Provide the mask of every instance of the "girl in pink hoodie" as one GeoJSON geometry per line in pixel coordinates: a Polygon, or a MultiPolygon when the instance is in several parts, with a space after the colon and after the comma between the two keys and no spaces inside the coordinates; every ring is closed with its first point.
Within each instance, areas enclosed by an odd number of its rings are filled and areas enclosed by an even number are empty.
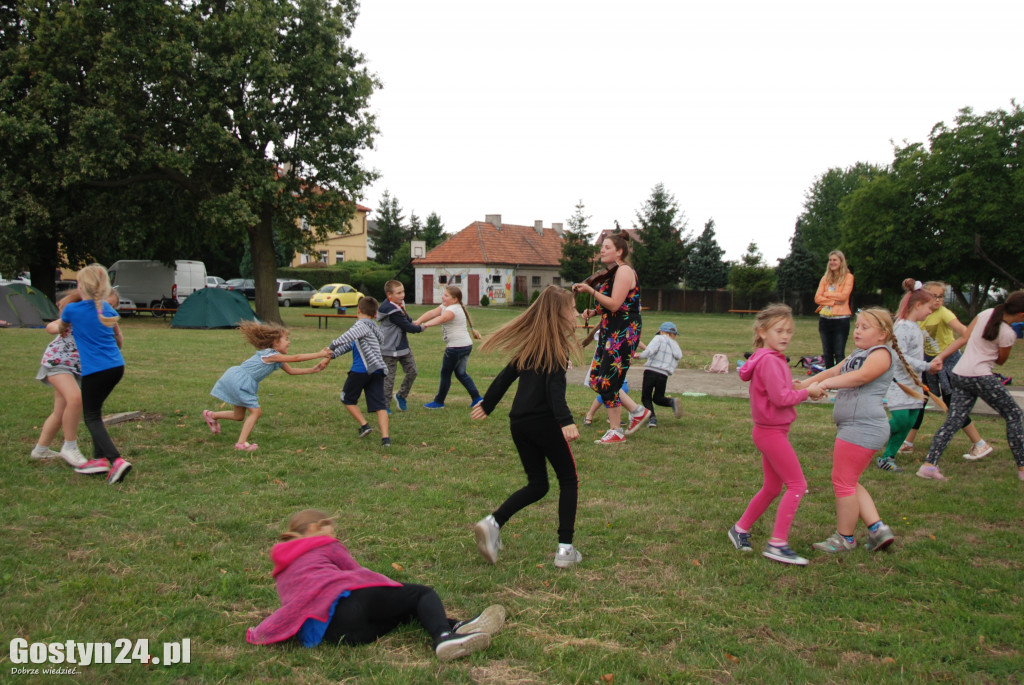
{"type": "Polygon", "coordinates": [[[505,609],[495,604],[472,620],[459,622],[449,619],[437,593],[428,586],[400,583],[359,565],[334,535],[333,521],[319,510],[304,510],[291,517],[288,531],[281,535],[282,541],[271,549],[273,572],[282,606],[257,626],[248,629],[246,637],[250,644],[269,644],[296,638],[305,647],[313,647],[323,642],[355,645],[373,642],[401,624],[416,619],[432,636],[436,655],[442,662],[458,658],[489,647],[491,635],[499,631],[504,621],[505,609]]]}
{"type": "MultiPolygon", "coordinates": [[[[807,487],[797,456],[788,439],[789,429],[796,417],[794,406],[808,398],[809,390],[794,390],[792,376],[784,354],[793,336],[794,324],[791,307],[783,304],[772,304],[757,314],[754,325],[754,353],[739,370],[740,379],[750,382],[749,394],[753,423],[752,439],[762,455],[764,483],[760,491],[753,497],[741,518],[728,532],[728,537],[737,549],[744,552],[752,551],[750,529],[780,493],[784,484],[786,489],[778,508],[773,534],[762,554],[768,558],[786,564],[807,565],[807,559],[799,556],[788,546],[788,534],[800,500],[807,487]]],[[[815,399],[824,394],[815,389],[815,399]]]]}

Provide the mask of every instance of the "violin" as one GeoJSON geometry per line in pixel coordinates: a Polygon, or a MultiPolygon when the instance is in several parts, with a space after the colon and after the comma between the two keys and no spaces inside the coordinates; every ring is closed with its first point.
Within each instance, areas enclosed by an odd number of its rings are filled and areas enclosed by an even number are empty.
{"type": "MultiPolygon", "coordinates": [[[[595,289],[602,284],[610,280],[614,279],[616,273],[619,266],[618,264],[613,264],[612,266],[604,270],[595,273],[585,279],[581,282],[595,289]]],[[[573,291],[577,292],[577,286],[574,286],[573,291]]]]}

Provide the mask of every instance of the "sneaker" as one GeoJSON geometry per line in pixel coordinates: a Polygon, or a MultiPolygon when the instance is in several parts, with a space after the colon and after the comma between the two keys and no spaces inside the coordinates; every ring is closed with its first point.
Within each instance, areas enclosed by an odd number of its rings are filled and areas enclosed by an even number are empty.
{"type": "Polygon", "coordinates": [[[830,537],[823,541],[814,543],[812,547],[816,550],[833,554],[851,551],[856,549],[856,543],[847,541],[845,537],[837,532],[834,532],[830,537]]]}
{"type": "Polygon", "coordinates": [[[500,528],[493,517],[493,515],[489,515],[475,524],[474,529],[474,535],[478,549],[483,558],[492,564],[496,564],[498,558],[498,554],[503,548],[500,536],[500,528]]]}
{"type": "Polygon", "coordinates": [[[968,453],[962,455],[964,459],[973,461],[981,459],[990,454],[995,450],[990,444],[986,442],[985,445],[979,448],[975,445],[971,447],[968,453]]]}
{"type": "Polygon", "coordinates": [[[651,418],[648,422],[647,427],[650,428],[657,428],[658,424],[656,418],[651,418]]]}
{"type": "Polygon", "coordinates": [[[893,458],[878,458],[876,461],[876,465],[880,470],[902,473],[904,470],[896,464],[893,458]]]}
{"type": "Polygon", "coordinates": [[[475,407],[483,402],[483,398],[481,397],[477,397],[472,400],[470,407],[471,409],[475,407]]]}
{"type": "Polygon", "coordinates": [[[940,472],[936,465],[925,462],[921,466],[916,473],[917,476],[926,479],[943,480],[947,480],[949,479],[940,472]]]}
{"type": "Polygon", "coordinates": [[[423,406],[428,409],[443,409],[445,404],[439,403],[435,401],[431,401],[423,406]]]}
{"type": "Polygon", "coordinates": [[[681,418],[683,412],[681,403],[678,398],[671,398],[673,412],[676,418],[681,418]]]}
{"type": "Polygon", "coordinates": [[[620,429],[609,429],[601,439],[593,441],[596,444],[613,444],[625,442],[625,437],[620,429]]]}
{"type": "Polygon", "coordinates": [[[582,561],[582,555],[578,550],[573,547],[567,549],[559,547],[554,558],[554,565],[559,568],[568,568],[582,561]]]}
{"type": "Polygon", "coordinates": [[[463,657],[486,648],[490,646],[490,634],[479,632],[464,634],[457,634],[453,632],[444,633],[435,647],[435,653],[440,661],[448,661],[463,657]]]}
{"type": "Polygon", "coordinates": [[[111,466],[106,480],[107,484],[114,484],[123,480],[131,469],[132,465],[121,457],[116,458],[111,466]]]}
{"type": "Polygon", "coordinates": [[[77,447],[65,447],[59,452],[59,456],[72,467],[82,467],[89,461],[80,451],[77,447]]]}
{"type": "Polygon", "coordinates": [[[388,416],[392,415],[392,412],[390,408],[388,408],[387,407],[386,412],[388,416]]]}
{"type": "Polygon", "coordinates": [[[479,615],[472,619],[456,623],[451,632],[455,634],[468,634],[476,632],[481,632],[492,636],[498,633],[505,622],[506,612],[504,606],[495,604],[488,607],[479,615]]]}
{"type": "Polygon", "coordinates": [[[365,424],[358,429],[358,437],[362,438],[368,435],[372,432],[372,428],[369,424],[365,424]]]}
{"type": "Polygon", "coordinates": [[[390,447],[392,444],[391,439],[388,437],[384,437],[381,439],[381,443],[382,447],[390,447]]]}
{"type": "Polygon", "coordinates": [[[60,453],[54,451],[48,447],[41,448],[37,446],[30,452],[30,458],[35,459],[50,459],[60,457],[60,453]]]}
{"type": "Polygon", "coordinates": [[[396,396],[396,400],[399,411],[407,411],[407,406],[406,397],[396,396]]]}
{"type": "Polygon", "coordinates": [[[643,412],[637,416],[630,415],[630,421],[628,427],[625,432],[626,435],[631,435],[641,428],[651,417],[652,413],[647,408],[643,408],[643,412]]]}
{"type": "Polygon", "coordinates": [[[898,451],[898,454],[903,454],[905,455],[912,454],[914,450],[914,444],[906,441],[904,441],[898,451]]]}
{"type": "Polygon", "coordinates": [[[77,473],[88,475],[102,473],[110,472],[110,464],[108,459],[104,458],[99,458],[88,461],[81,465],[74,467],[77,473]]]}
{"type": "Polygon", "coordinates": [[[884,549],[892,544],[895,539],[894,535],[890,527],[883,523],[877,530],[873,532],[869,530],[867,535],[868,540],[863,546],[870,551],[878,551],[884,549]]]}
{"type": "Polygon", "coordinates": [[[728,532],[728,537],[736,549],[745,552],[752,552],[751,540],[751,536],[750,532],[744,533],[739,532],[734,525],[728,532]]]}
{"type": "Polygon", "coordinates": [[[800,566],[807,566],[808,560],[796,554],[788,545],[776,546],[769,543],[763,552],[763,556],[769,559],[782,563],[800,566]]]}

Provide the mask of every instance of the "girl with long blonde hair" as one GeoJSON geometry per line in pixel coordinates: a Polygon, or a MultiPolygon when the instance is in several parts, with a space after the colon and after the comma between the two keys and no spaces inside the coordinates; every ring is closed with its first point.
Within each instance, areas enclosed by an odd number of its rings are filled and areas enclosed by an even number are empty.
{"type": "Polygon", "coordinates": [[[845,356],[845,348],[849,334],[852,311],[850,304],[850,299],[854,284],[854,277],[848,267],[844,253],[837,249],[829,253],[826,271],[820,281],[814,298],[819,316],[819,333],[822,345],[825,368],[839,364],[845,356]]]}
{"type": "Polygon", "coordinates": [[[502,547],[500,529],[514,514],[545,496],[549,490],[547,462],[551,463],[559,483],[558,524],[558,546],[554,560],[555,567],[566,568],[582,561],[582,554],[572,546],[578,495],[578,479],[573,454],[568,444],[580,436],[565,398],[566,388],[566,371],[571,358],[579,354],[579,344],[575,337],[577,317],[574,297],[570,291],[550,285],[525,312],[496,331],[483,345],[483,351],[497,350],[510,354],[509,362],[493,381],[479,405],[473,408],[472,417],[480,421],[492,413],[512,383],[518,379],[519,383],[509,415],[511,433],[527,478],[527,484],[507,498],[501,506],[474,526],[474,533],[479,552],[491,564],[495,564],[502,547]]]}
{"type": "Polygon", "coordinates": [[[77,275],[79,301],[67,303],[61,312],[61,317],[47,325],[47,332],[63,334],[73,328],[81,366],[82,415],[93,441],[94,458],[75,467],[76,472],[84,474],[107,473],[107,484],[113,484],[122,480],[133,466],[123,459],[108,433],[102,419],[102,405],[123,376],[125,363],[120,350],[116,328],[119,317],[116,311],[107,301],[113,291],[106,268],[96,263],[82,268],[77,275]]]}

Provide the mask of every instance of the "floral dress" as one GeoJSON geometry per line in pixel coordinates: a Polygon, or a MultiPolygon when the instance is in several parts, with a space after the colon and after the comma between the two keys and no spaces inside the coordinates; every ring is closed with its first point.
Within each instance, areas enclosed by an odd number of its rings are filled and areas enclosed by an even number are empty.
{"type": "MultiPolygon", "coordinates": [[[[591,388],[602,396],[603,405],[610,408],[620,406],[618,393],[624,382],[629,368],[631,358],[638,346],[641,339],[642,320],[639,282],[628,292],[620,308],[614,312],[609,312],[599,305],[602,314],[597,345],[589,376],[591,388]]],[[[610,297],[613,285],[614,278],[599,285],[597,293],[610,297]]]]}

